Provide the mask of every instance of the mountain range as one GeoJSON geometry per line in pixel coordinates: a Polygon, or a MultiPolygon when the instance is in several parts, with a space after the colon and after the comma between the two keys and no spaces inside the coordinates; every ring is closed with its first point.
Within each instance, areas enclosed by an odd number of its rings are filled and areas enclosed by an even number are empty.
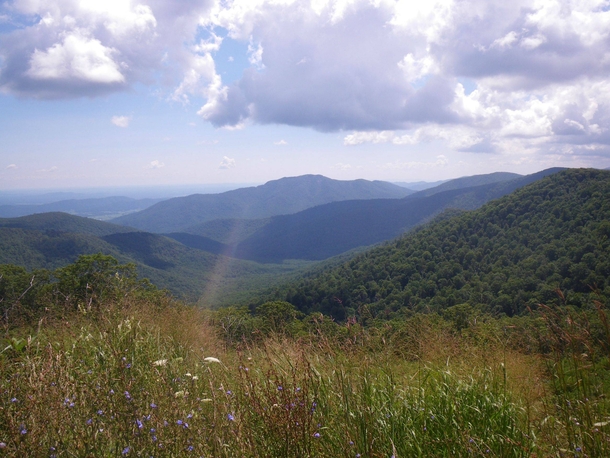
{"type": "Polygon", "coordinates": [[[318,175],[303,175],[305,176],[284,178],[268,182],[261,186],[244,188],[217,194],[197,194],[162,201],[142,211],[113,219],[112,222],[137,228],[146,231],[159,233],[174,232],[187,232],[190,227],[209,221],[220,219],[256,219],[285,214],[292,214],[316,206],[337,201],[360,199],[398,198],[413,194],[411,190],[387,182],[362,180],[344,181],[334,180],[318,175]]]}
{"type": "MultiPolygon", "coordinates": [[[[112,255],[122,262],[135,262],[141,275],[179,296],[208,305],[226,302],[273,285],[278,285],[288,277],[315,266],[318,261],[342,254],[349,257],[369,246],[394,239],[423,224],[455,215],[446,213],[450,209],[463,211],[476,209],[489,202],[551,175],[555,175],[562,169],[550,169],[533,175],[494,174],[464,178],[443,183],[435,188],[413,193],[401,198],[375,199],[353,199],[331,202],[291,214],[274,215],[259,219],[229,218],[210,220],[187,227],[188,231],[171,233],[166,236],[129,227],[61,213],[47,213],[15,218],[0,218],[0,263],[16,264],[31,269],[60,267],[74,261],[78,255],[99,252],[112,255]]],[[[292,182],[304,194],[312,196],[310,203],[320,198],[320,187],[335,188],[325,177],[306,176],[287,179],[278,185],[283,188],[292,182]],[[303,192],[307,182],[313,185],[314,191],[303,192]]],[[[281,202],[277,182],[249,189],[250,197],[246,198],[254,208],[264,208],[264,203],[259,199],[271,196],[269,202],[281,202]],[[275,187],[277,192],[267,192],[275,187]]],[[[396,186],[364,181],[364,187],[395,191],[396,186]]],[[[165,211],[171,210],[166,203],[174,200],[180,209],[188,198],[163,201],[165,211]]],[[[276,210],[289,207],[278,204],[268,207],[276,210]]],[[[299,205],[303,205],[307,199],[301,199],[299,205]]]]}
{"type": "Polygon", "coordinates": [[[418,311],[442,311],[454,307],[467,307],[472,311],[511,315],[525,313],[528,307],[534,309],[540,304],[561,304],[582,307],[591,306],[591,298],[604,302],[610,299],[610,172],[590,169],[572,169],[550,175],[499,199],[493,200],[477,210],[441,220],[359,255],[337,266],[288,284],[271,298],[289,301],[304,313],[320,312],[342,319],[357,314],[362,322],[375,318],[386,319],[408,315],[418,311]]]}
{"type": "Polygon", "coordinates": [[[444,183],[434,188],[418,192],[401,199],[376,199],[340,201],[314,207],[294,214],[274,216],[265,220],[246,221],[240,220],[226,221],[229,232],[236,234],[237,243],[217,243],[208,236],[193,234],[198,228],[189,228],[190,232],[165,234],[184,244],[195,248],[260,262],[281,262],[287,259],[322,260],[359,247],[368,246],[394,238],[449,208],[467,210],[478,208],[489,200],[497,198],[561,169],[551,169],[523,177],[515,174],[500,173],[462,178],[444,183]]]}

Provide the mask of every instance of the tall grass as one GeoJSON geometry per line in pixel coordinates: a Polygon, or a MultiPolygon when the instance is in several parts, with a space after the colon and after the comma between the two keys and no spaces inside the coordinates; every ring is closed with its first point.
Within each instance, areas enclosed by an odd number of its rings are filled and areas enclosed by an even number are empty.
{"type": "Polygon", "coordinates": [[[369,331],[353,326],[330,337],[320,330],[298,339],[277,335],[238,345],[227,345],[212,313],[172,304],[155,307],[129,302],[101,307],[98,314],[85,312],[31,329],[31,336],[17,333],[6,337],[0,347],[0,456],[88,456],[323,457],[528,457],[533,456],[610,457],[608,399],[608,333],[601,303],[596,311],[598,319],[592,325],[586,316],[548,307],[541,316],[536,338],[546,357],[516,351],[506,323],[496,322],[459,333],[435,319],[418,321],[393,334],[386,329],[369,331]]]}

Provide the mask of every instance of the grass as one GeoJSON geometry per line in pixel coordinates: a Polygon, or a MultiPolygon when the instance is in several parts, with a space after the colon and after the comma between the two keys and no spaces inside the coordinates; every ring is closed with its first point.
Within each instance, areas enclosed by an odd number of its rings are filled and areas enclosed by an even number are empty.
{"type": "Polygon", "coordinates": [[[610,456],[610,420],[605,399],[607,360],[592,354],[583,359],[581,350],[591,329],[578,321],[547,313],[547,342],[553,349],[546,358],[513,349],[499,338],[493,342],[455,333],[441,326],[421,327],[420,334],[411,331],[411,351],[362,329],[357,337],[339,343],[319,333],[299,339],[275,336],[247,345],[229,345],[210,318],[214,313],[178,306],[151,308],[127,301],[93,315],[80,313],[67,320],[41,324],[29,334],[7,335],[0,353],[0,456],[84,456],[331,457],[453,457],[610,456]]]}

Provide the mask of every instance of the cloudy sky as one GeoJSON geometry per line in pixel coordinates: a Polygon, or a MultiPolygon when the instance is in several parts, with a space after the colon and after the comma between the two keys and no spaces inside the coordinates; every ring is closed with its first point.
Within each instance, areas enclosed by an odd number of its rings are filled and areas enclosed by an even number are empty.
{"type": "Polygon", "coordinates": [[[339,179],[367,178],[394,181],[429,181],[496,171],[529,173],[553,166],[610,167],[610,0],[512,0],[508,2],[481,0],[105,0],[5,0],[0,5],[0,189],[212,183],[259,183],[285,176],[317,173],[339,179]]]}

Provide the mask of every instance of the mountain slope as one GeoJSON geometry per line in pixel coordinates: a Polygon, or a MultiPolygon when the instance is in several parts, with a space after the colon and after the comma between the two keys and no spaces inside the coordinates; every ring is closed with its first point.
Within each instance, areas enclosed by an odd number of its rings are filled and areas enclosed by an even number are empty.
{"type": "Polygon", "coordinates": [[[439,310],[465,303],[474,308],[511,315],[523,313],[527,306],[534,307],[539,303],[552,303],[558,300],[557,290],[561,290],[564,303],[580,307],[587,302],[593,289],[598,290],[600,300],[610,300],[610,172],[595,170],[568,170],[547,177],[471,212],[435,223],[393,242],[360,255],[338,267],[286,287],[275,296],[287,300],[304,312],[320,311],[331,314],[340,319],[355,313],[364,321],[373,317],[386,318],[422,310],[439,310]]]}
{"type": "MultiPolygon", "coordinates": [[[[402,199],[392,199],[336,202],[312,208],[296,214],[272,217],[269,223],[236,246],[235,256],[260,262],[278,262],[285,259],[321,260],[358,247],[371,245],[394,238],[433,217],[447,208],[469,210],[477,208],[490,200],[498,198],[560,169],[549,170],[507,181],[498,181],[498,174],[493,174],[495,179],[489,184],[467,188],[457,188],[431,194],[426,190],[402,199]]],[[[469,182],[461,180],[464,184],[469,182]]]]}
{"type": "Polygon", "coordinates": [[[48,213],[9,219],[0,219],[0,264],[15,264],[29,269],[54,269],[74,262],[79,255],[101,253],[113,256],[122,263],[134,262],[141,276],[148,278],[159,287],[168,289],[175,295],[193,301],[205,296],[200,302],[206,305],[213,305],[224,301],[223,295],[237,282],[259,288],[258,279],[264,279],[267,285],[277,282],[281,274],[289,273],[299,268],[298,264],[279,266],[263,266],[251,262],[214,255],[204,251],[193,249],[161,235],[137,231],[125,227],[62,213],[48,213]]]}
{"type": "Polygon", "coordinates": [[[318,175],[307,175],[298,177],[284,178],[269,182],[261,186],[239,189],[219,194],[196,194],[185,197],[171,199],[158,203],[143,211],[117,218],[111,221],[156,233],[171,232],[186,232],[185,229],[204,222],[216,219],[239,218],[254,219],[283,214],[290,214],[315,206],[335,201],[358,199],[389,198],[399,198],[409,195],[412,191],[386,182],[361,180],[347,181],[334,180],[318,175]]]}
{"type": "Polygon", "coordinates": [[[85,234],[97,236],[101,236],[121,232],[132,232],[137,230],[132,228],[92,219],[68,214],[60,212],[51,212],[12,218],[0,218],[0,227],[11,228],[47,232],[65,232],[85,234]]]}

